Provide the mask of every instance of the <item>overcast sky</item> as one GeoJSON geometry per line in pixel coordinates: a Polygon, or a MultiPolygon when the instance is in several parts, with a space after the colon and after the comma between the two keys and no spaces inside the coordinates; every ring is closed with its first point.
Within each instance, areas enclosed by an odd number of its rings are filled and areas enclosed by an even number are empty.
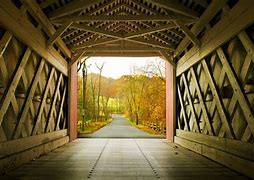
{"type": "Polygon", "coordinates": [[[131,74],[131,70],[132,70],[134,66],[137,67],[141,67],[145,66],[148,62],[155,61],[159,61],[162,59],[158,57],[111,57],[92,57],[86,60],[87,67],[88,66],[89,66],[88,70],[89,72],[87,73],[91,73],[91,72],[95,73],[99,73],[99,71],[95,64],[96,62],[100,67],[103,62],[104,62],[104,66],[102,74],[103,76],[115,78],[116,79],[122,76],[122,75],[126,75],[131,74]]]}

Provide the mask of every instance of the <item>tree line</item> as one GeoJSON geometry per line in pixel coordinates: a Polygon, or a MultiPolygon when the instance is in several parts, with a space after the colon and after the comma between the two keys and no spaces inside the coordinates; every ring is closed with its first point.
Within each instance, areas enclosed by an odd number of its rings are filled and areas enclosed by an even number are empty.
{"type": "Polygon", "coordinates": [[[101,121],[105,121],[110,118],[112,113],[119,113],[124,114],[137,125],[141,124],[146,125],[153,124],[162,128],[161,129],[165,128],[165,110],[166,98],[165,69],[165,65],[163,61],[155,62],[147,64],[143,67],[135,67],[130,75],[124,75],[117,79],[110,78],[102,76],[104,68],[104,63],[96,66],[99,72],[98,74],[92,73],[87,73],[89,67],[84,63],[79,65],[79,71],[82,71],[78,78],[78,118],[81,125],[81,129],[85,129],[85,122],[89,120],[94,122],[101,121]]]}

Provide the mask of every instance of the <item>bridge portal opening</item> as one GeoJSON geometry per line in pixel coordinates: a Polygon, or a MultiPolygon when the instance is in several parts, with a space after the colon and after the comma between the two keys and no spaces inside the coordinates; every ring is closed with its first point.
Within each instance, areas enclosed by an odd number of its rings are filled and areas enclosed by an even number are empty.
{"type": "Polygon", "coordinates": [[[165,138],[166,132],[166,63],[161,57],[86,57],[79,61],[77,65],[78,76],[77,95],[78,108],[77,113],[77,125],[78,137],[109,138],[165,138]]]}

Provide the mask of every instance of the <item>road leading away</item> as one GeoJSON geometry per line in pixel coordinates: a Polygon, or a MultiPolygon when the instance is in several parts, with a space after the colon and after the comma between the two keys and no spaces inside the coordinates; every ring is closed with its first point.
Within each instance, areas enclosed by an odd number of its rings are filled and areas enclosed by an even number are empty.
{"type": "Polygon", "coordinates": [[[163,136],[159,135],[153,135],[143,131],[129,124],[128,122],[123,116],[119,115],[112,115],[113,120],[112,121],[111,123],[107,125],[95,132],[91,134],[85,135],[81,135],[81,137],[102,138],[163,138],[163,136]]]}

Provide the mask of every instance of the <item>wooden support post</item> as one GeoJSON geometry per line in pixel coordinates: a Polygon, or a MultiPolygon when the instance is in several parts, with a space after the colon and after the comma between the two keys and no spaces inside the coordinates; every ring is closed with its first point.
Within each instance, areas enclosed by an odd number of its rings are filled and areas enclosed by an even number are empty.
{"type": "Polygon", "coordinates": [[[68,84],[68,134],[70,138],[70,141],[72,141],[76,139],[77,137],[77,80],[78,82],[77,75],[77,62],[76,62],[72,64],[69,69],[68,84]]]}
{"type": "Polygon", "coordinates": [[[176,129],[176,72],[175,68],[172,64],[167,61],[166,62],[166,139],[172,142],[174,141],[174,137],[176,129]]]}

